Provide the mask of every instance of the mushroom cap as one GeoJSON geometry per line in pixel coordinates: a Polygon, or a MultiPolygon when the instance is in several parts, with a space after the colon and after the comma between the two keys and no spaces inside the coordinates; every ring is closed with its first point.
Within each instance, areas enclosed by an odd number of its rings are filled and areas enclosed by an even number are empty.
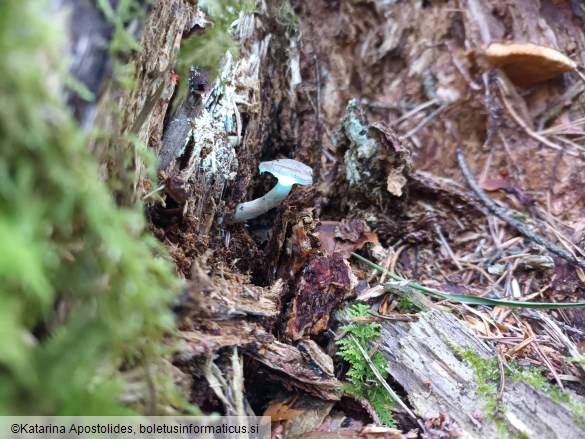
{"type": "Polygon", "coordinates": [[[308,185],[313,184],[313,172],[310,167],[298,161],[291,159],[280,159],[272,161],[262,162],[259,165],[259,169],[260,173],[268,172],[270,173],[279,179],[279,183],[285,186],[292,186],[293,184],[308,185]]]}
{"type": "Polygon", "coordinates": [[[502,69],[513,83],[520,86],[529,86],[547,80],[565,72],[576,70],[576,63],[560,52],[554,49],[543,46],[527,43],[491,43],[486,50],[486,55],[488,60],[492,66],[502,69]]]}

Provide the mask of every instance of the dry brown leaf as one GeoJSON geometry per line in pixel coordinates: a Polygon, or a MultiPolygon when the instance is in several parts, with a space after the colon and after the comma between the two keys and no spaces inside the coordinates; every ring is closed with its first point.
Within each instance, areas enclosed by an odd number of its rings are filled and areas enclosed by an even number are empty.
{"type": "Polygon", "coordinates": [[[492,335],[488,329],[487,329],[485,324],[479,320],[471,316],[465,316],[465,319],[469,326],[475,330],[476,331],[482,334],[487,336],[492,335]]]}
{"type": "Polygon", "coordinates": [[[379,241],[377,235],[368,228],[364,220],[344,220],[340,222],[336,221],[324,221],[316,228],[319,235],[321,249],[331,254],[335,252],[341,252],[344,258],[349,258],[352,252],[359,250],[367,243],[375,243],[379,241]]]}

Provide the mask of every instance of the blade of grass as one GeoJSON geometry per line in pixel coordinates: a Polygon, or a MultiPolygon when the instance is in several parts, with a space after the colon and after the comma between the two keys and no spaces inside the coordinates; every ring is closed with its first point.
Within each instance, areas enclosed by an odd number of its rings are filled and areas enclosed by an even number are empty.
{"type": "MultiPolygon", "coordinates": [[[[386,275],[399,282],[408,282],[408,286],[424,294],[439,297],[443,299],[450,300],[473,305],[498,306],[504,306],[512,308],[554,309],[567,308],[576,308],[585,307],[585,302],[569,303],[564,302],[560,303],[540,302],[541,303],[533,302],[511,301],[464,295],[447,294],[433,289],[428,288],[403,278],[391,272],[387,272],[386,275]]],[[[355,253],[352,253],[352,256],[380,272],[385,271],[382,267],[355,253]]],[[[385,287],[391,284],[383,283],[385,287]]]]}

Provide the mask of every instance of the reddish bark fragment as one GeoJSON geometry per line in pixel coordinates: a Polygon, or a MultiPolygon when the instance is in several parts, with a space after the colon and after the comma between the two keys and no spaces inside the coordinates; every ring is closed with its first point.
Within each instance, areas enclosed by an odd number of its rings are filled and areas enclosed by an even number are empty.
{"type": "Polygon", "coordinates": [[[344,219],[338,225],[335,232],[335,236],[340,239],[350,241],[355,243],[362,239],[363,235],[370,231],[370,230],[365,221],[360,219],[354,219],[350,220],[344,219]]]}
{"type": "Polygon", "coordinates": [[[302,220],[292,227],[292,234],[288,239],[286,244],[287,252],[290,256],[290,259],[288,265],[291,272],[295,274],[304,267],[309,256],[313,248],[312,245],[311,240],[304,226],[302,220]]]}
{"type": "Polygon", "coordinates": [[[331,256],[319,256],[311,261],[297,283],[295,289],[296,293],[290,318],[287,325],[286,335],[295,341],[306,335],[315,335],[327,329],[330,315],[339,304],[351,296],[358,280],[353,274],[349,265],[343,258],[340,253],[336,253],[331,256]]]}
{"type": "Polygon", "coordinates": [[[376,234],[371,232],[365,221],[360,219],[353,219],[351,220],[342,220],[341,222],[333,221],[322,221],[321,225],[317,227],[321,243],[321,249],[329,253],[341,252],[344,258],[349,258],[352,252],[360,249],[367,243],[379,242],[376,234]]]}

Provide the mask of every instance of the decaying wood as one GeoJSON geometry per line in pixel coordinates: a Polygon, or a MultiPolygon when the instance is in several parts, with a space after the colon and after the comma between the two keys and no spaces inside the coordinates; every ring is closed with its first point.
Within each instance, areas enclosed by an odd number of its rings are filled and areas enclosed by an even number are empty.
{"type": "MultiPolygon", "coordinates": [[[[111,61],[108,50],[114,27],[108,21],[96,2],[88,0],[75,1],[69,0],[54,0],[55,5],[68,15],[68,45],[65,49],[71,59],[70,74],[98,99],[102,83],[111,73],[111,61]]],[[[65,97],[68,105],[72,110],[81,127],[86,130],[91,129],[96,114],[96,101],[84,99],[72,90],[65,90],[65,97]]]]}
{"type": "Polygon", "coordinates": [[[197,11],[188,0],[172,0],[168,1],[155,1],[150,9],[140,44],[142,50],[134,55],[133,63],[135,67],[135,79],[139,86],[128,95],[120,97],[119,106],[123,111],[122,132],[127,132],[132,129],[141,141],[150,147],[158,155],[161,148],[160,144],[165,118],[175,86],[175,82],[171,76],[171,71],[174,66],[176,53],[180,46],[183,35],[189,32],[195,25],[204,26],[204,19],[201,13],[197,11]]]}
{"type": "Polygon", "coordinates": [[[236,346],[243,348],[246,353],[274,372],[274,378],[325,400],[338,400],[341,383],[332,375],[297,347],[277,341],[273,336],[264,331],[261,325],[239,320],[231,321],[203,321],[198,324],[198,329],[178,332],[179,338],[183,343],[181,350],[175,357],[175,362],[179,364],[187,364],[198,357],[209,356],[223,348],[236,346]]]}
{"type": "Polygon", "coordinates": [[[345,300],[349,298],[358,282],[347,261],[343,259],[338,252],[330,256],[316,256],[307,265],[294,287],[295,295],[293,300],[291,314],[287,326],[286,335],[295,341],[305,336],[317,335],[325,331],[328,327],[331,313],[345,300]]]}
{"type": "Polygon", "coordinates": [[[354,220],[330,221],[322,221],[317,230],[319,234],[320,244],[321,249],[326,252],[331,254],[338,252],[346,259],[350,258],[352,252],[359,250],[367,243],[378,243],[377,235],[371,231],[366,222],[362,219],[356,219],[354,220]]]}
{"type": "Polygon", "coordinates": [[[192,268],[192,278],[187,284],[180,301],[176,306],[176,310],[183,318],[224,320],[242,317],[261,317],[274,320],[280,313],[281,294],[283,289],[283,283],[279,280],[270,287],[260,287],[251,285],[246,277],[232,273],[226,269],[223,276],[209,278],[196,261],[192,268]]]}
{"type": "Polygon", "coordinates": [[[400,211],[404,209],[404,203],[407,198],[407,182],[412,169],[411,152],[406,142],[400,141],[394,131],[384,123],[377,122],[370,125],[363,106],[356,100],[351,100],[348,104],[336,135],[337,151],[340,165],[338,169],[331,170],[331,174],[336,174],[336,193],[343,196],[345,201],[361,208],[364,204],[375,204],[385,208],[392,207],[400,211]]]}
{"type": "Polygon", "coordinates": [[[175,357],[175,361],[185,364],[197,357],[212,354],[223,348],[231,346],[243,346],[258,342],[257,334],[262,331],[260,326],[241,321],[205,321],[198,324],[197,330],[179,331],[178,336],[183,343],[179,352],[175,357]]]}
{"type": "Polygon", "coordinates": [[[285,374],[287,382],[312,394],[326,400],[338,400],[340,397],[339,393],[341,384],[336,378],[320,368],[315,362],[308,358],[298,349],[293,346],[276,341],[253,349],[250,354],[259,361],[270,368],[278,372],[285,374]]]}
{"type": "Polygon", "coordinates": [[[277,210],[277,215],[268,245],[267,256],[263,269],[267,276],[267,280],[272,282],[277,278],[289,280],[297,274],[308,262],[309,256],[318,246],[318,236],[314,233],[317,223],[314,217],[314,208],[302,208],[306,206],[310,206],[315,196],[315,187],[300,187],[293,190],[287,198],[277,210]]]}
{"type": "Polygon", "coordinates": [[[224,367],[223,370],[215,363],[212,356],[207,357],[203,366],[203,373],[210,387],[224,406],[226,416],[254,416],[254,413],[246,403],[246,399],[244,393],[244,383],[242,357],[238,352],[237,348],[233,347],[229,356],[228,366],[224,367]]]}
{"type": "Polygon", "coordinates": [[[192,129],[191,121],[201,109],[201,100],[197,98],[190,93],[172,116],[165,128],[162,139],[162,143],[159,155],[159,169],[173,173],[174,170],[168,169],[180,155],[181,151],[187,148],[188,143],[190,139],[190,133],[192,129]]]}
{"type": "MultiPolygon", "coordinates": [[[[226,269],[222,276],[209,277],[196,262],[193,267],[193,276],[176,308],[182,323],[178,336],[182,343],[175,357],[175,363],[182,365],[188,365],[202,358],[207,358],[226,348],[237,347],[272,371],[276,379],[326,400],[337,400],[340,383],[333,375],[333,360],[311,340],[300,340],[294,345],[279,342],[267,331],[273,324],[280,312],[280,304],[283,282],[278,280],[270,287],[263,288],[247,284],[244,276],[233,273],[226,269]]],[[[332,262],[346,276],[351,274],[345,261],[339,259],[332,262]]]]}
{"type": "MultiPolygon", "coordinates": [[[[416,414],[426,419],[447,416],[457,423],[465,437],[479,438],[498,437],[498,425],[488,418],[491,414],[485,412],[486,399],[477,393],[477,383],[473,368],[458,356],[453,345],[463,350],[471,349],[481,360],[495,357],[494,351],[476,337],[471,330],[451,313],[435,309],[420,314],[416,322],[409,323],[382,320],[379,350],[389,362],[388,370],[393,378],[403,389],[416,414]]],[[[503,408],[500,419],[505,427],[504,431],[525,434],[529,437],[556,438],[581,437],[584,431],[576,424],[574,413],[567,404],[555,402],[543,392],[521,382],[515,383],[507,379],[501,402],[503,408]]]]}
{"type": "MultiPolygon", "coordinates": [[[[334,404],[332,401],[327,401],[308,395],[296,395],[292,397],[284,397],[281,394],[276,400],[272,401],[263,416],[270,416],[274,423],[280,423],[284,428],[285,438],[296,438],[308,432],[316,431],[321,425],[326,417],[330,412],[334,404]]],[[[273,432],[276,430],[273,425],[273,432]]]]}

